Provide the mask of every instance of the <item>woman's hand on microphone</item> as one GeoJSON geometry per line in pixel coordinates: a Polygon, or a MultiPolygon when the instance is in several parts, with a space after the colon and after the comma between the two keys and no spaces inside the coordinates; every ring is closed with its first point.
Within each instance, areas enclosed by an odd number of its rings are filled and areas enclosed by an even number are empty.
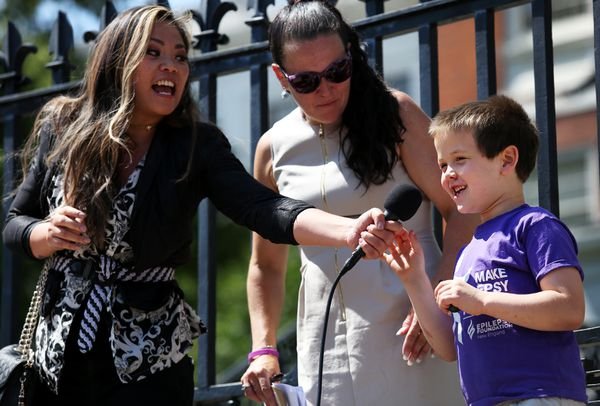
{"type": "Polygon", "coordinates": [[[372,208],[357,218],[351,230],[348,234],[346,239],[348,247],[354,249],[360,245],[367,259],[373,259],[380,258],[394,240],[395,233],[400,232],[403,228],[399,222],[386,220],[383,211],[377,208],[372,208]]]}

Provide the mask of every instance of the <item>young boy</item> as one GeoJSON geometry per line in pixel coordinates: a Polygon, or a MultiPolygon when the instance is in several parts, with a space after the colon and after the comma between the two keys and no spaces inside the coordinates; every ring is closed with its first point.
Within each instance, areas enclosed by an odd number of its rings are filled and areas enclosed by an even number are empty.
{"type": "Polygon", "coordinates": [[[427,339],[438,356],[449,361],[457,359],[463,393],[468,405],[582,405],[586,402],[585,379],[573,330],[581,326],[585,310],[582,280],[583,274],[577,258],[577,247],[573,236],[562,222],[544,209],[526,205],[522,186],[534,168],[538,145],[537,131],[521,106],[507,96],[493,96],[487,100],[468,103],[440,113],[434,119],[430,128],[437,152],[442,184],[462,213],[478,213],[482,220],[469,244],[459,253],[453,280],[442,281],[433,289],[424,270],[424,261],[420,245],[412,231],[399,234],[385,259],[404,283],[427,339]]]}

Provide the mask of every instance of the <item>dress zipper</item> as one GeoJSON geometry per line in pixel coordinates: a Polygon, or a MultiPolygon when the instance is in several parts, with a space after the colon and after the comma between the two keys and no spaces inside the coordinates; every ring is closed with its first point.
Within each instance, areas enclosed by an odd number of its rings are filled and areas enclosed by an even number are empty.
{"type": "MultiPolygon", "coordinates": [[[[325,184],[326,176],[326,171],[329,160],[327,146],[325,138],[324,124],[319,124],[319,139],[320,139],[323,157],[323,166],[321,174],[321,178],[320,187],[322,200],[326,211],[331,212],[328,206],[326,188],[325,184]]],[[[340,315],[342,320],[346,322],[346,312],[341,283],[337,286],[338,292],[338,297],[340,304],[340,315]]],[[[336,272],[336,276],[340,271],[338,253],[338,249],[334,247],[334,260],[336,272]]]]}

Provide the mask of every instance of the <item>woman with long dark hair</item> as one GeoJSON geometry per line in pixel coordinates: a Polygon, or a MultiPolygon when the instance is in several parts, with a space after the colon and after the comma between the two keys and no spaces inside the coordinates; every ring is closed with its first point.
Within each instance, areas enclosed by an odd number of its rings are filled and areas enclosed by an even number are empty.
{"type": "MultiPolygon", "coordinates": [[[[399,184],[413,185],[421,190],[425,198],[418,212],[404,226],[416,230],[425,248],[428,274],[433,282],[451,277],[454,259],[459,246],[467,241],[476,220],[461,216],[440,185],[440,175],[435,150],[427,131],[430,120],[407,94],[389,88],[369,64],[356,31],[346,23],[337,9],[325,1],[298,1],[283,8],[271,23],[269,37],[273,63],[272,68],[284,91],[290,94],[299,106],[263,135],[258,143],[254,169],[256,178],[272,189],[288,196],[306,201],[323,210],[351,218],[367,206],[381,207],[391,190],[399,184]],[[441,256],[432,232],[431,209],[433,203],[448,223],[444,235],[444,250],[441,256]]],[[[410,312],[410,301],[403,287],[385,263],[377,261],[364,261],[341,279],[332,305],[325,346],[322,400],[325,405],[414,405],[463,404],[455,367],[429,358],[427,344],[410,312]]],[[[276,405],[268,380],[280,372],[277,353],[268,349],[275,347],[283,294],[288,249],[255,235],[247,285],[253,342],[250,365],[242,379],[248,398],[276,405]]],[[[324,314],[329,289],[350,251],[345,249],[300,246],[302,279],[299,292],[297,325],[298,381],[306,393],[309,404],[316,403],[319,357],[324,314]]]]}

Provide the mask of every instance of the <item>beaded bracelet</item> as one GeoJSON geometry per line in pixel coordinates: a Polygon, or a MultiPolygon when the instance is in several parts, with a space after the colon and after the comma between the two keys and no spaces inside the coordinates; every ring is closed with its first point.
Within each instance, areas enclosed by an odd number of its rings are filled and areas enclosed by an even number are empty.
{"type": "Polygon", "coordinates": [[[272,346],[266,346],[253,351],[251,351],[248,355],[248,363],[250,363],[256,358],[262,355],[271,355],[277,357],[279,357],[279,353],[277,349],[272,346]]]}

